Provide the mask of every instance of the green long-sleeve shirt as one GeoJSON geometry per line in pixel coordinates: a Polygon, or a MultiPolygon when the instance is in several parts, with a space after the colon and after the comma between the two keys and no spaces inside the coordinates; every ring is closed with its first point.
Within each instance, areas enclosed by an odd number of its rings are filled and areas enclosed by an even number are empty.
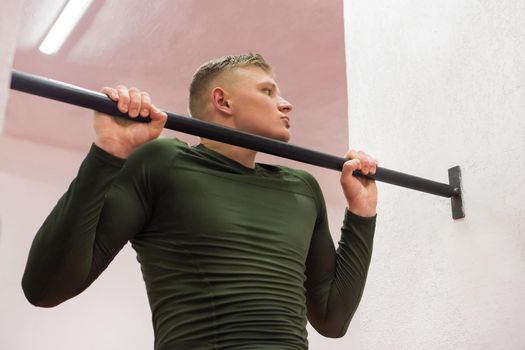
{"type": "Polygon", "coordinates": [[[126,243],[130,241],[140,263],[152,312],[156,349],[306,349],[308,345],[305,327],[307,320],[323,335],[336,337],[344,334],[361,298],[371,257],[375,218],[363,218],[346,211],[337,252],[329,233],[325,204],[319,185],[313,177],[305,171],[258,163],[251,169],[201,145],[191,147],[177,139],[158,139],[141,146],[126,160],[115,157],[93,145],[66,193],[60,199],[38,232],[32,245],[22,283],[25,294],[32,304],[47,307],[54,306],[82,292],[96,279],[126,243]]]}

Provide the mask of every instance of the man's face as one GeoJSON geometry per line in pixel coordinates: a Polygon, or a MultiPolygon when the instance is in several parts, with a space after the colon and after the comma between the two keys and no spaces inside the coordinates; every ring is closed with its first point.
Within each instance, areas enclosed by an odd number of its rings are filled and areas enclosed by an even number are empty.
{"type": "Polygon", "coordinates": [[[234,69],[231,73],[232,83],[228,98],[230,105],[235,128],[247,132],[287,142],[290,138],[290,119],[288,114],[292,109],[292,105],[287,101],[281,97],[277,84],[270,74],[255,66],[234,69]]]}

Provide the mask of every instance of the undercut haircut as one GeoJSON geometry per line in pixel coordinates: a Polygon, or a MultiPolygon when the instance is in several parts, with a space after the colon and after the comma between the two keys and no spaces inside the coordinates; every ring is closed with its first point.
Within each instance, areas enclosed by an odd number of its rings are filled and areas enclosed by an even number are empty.
{"type": "Polygon", "coordinates": [[[264,59],[260,54],[249,53],[242,55],[228,55],[208,61],[199,67],[194,74],[189,90],[189,101],[188,110],[191,117],[203,119],[204,108],[208,100],[212,81],[225,71],[230,71],[236,68],[251,66],[255,66],[260,68],[267,73],[272,74],[272,68],[264,59]]]}

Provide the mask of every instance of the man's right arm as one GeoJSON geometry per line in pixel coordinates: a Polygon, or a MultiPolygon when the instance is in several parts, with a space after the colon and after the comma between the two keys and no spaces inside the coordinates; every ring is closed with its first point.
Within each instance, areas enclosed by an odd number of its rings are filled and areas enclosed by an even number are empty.
{"type": "Polygon", "coordinates": [[[105,91],[112,99],[119,102],[119,109],[133,117],[138,115],[135,110],[142,111],[146,106],[149,116],[154,120],[150,123],[122,122],[104,114],[95,114],[95,129],[97,138],[66,193],[62,196],[39,230],[32,244],[22,282],[24,292],[28,300],[35,305],[45,307],[54,306],[78,294],[90,285],[107,266],[130,238],[142,228],[148,216],[147,203],[153,200],[152,194],[156,185],[147,182],[154,178],[150,172],[156,170],[151,161],[159,158],[151,156],[159,147],[148,145],[137,150],[128,160],[124,159],[142,144],[158,137],[165,122],[165,114],[157,110],[148,99],[143,104],[145,93],[129,93],[126,88],[125,93],[119,91],[117,97],[105,91]]]}
{"type": "Polygon", "coordinates": [[[82,291],[82,287],[91,270],[93,261],[100,262],[110,260],[110,256],[103,258],[99,256],[101,247],[96,245],[98,230],[100,238],[104,233],[97,229],[105,198],[124,161],[108,154],[93,144],[91,149],[80,167],[77,177],[73,180],[67,192],[62,196],[38,231],[33,241],[26,266],[22,281],[22,286],[27,299],[36,306],[49,307],[54,306],[74,296],[82,291]]]}

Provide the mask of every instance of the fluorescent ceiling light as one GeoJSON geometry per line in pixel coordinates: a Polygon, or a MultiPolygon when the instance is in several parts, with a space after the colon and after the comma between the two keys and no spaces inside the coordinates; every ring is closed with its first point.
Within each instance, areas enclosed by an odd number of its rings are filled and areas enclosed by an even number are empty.
{"type": "Polygon", "coordinates": [[[50,55],[55,53],[59,50],[90,4],[93,0],[70,0],[54,24],[39,48],[42,53],[50,55]]]}

